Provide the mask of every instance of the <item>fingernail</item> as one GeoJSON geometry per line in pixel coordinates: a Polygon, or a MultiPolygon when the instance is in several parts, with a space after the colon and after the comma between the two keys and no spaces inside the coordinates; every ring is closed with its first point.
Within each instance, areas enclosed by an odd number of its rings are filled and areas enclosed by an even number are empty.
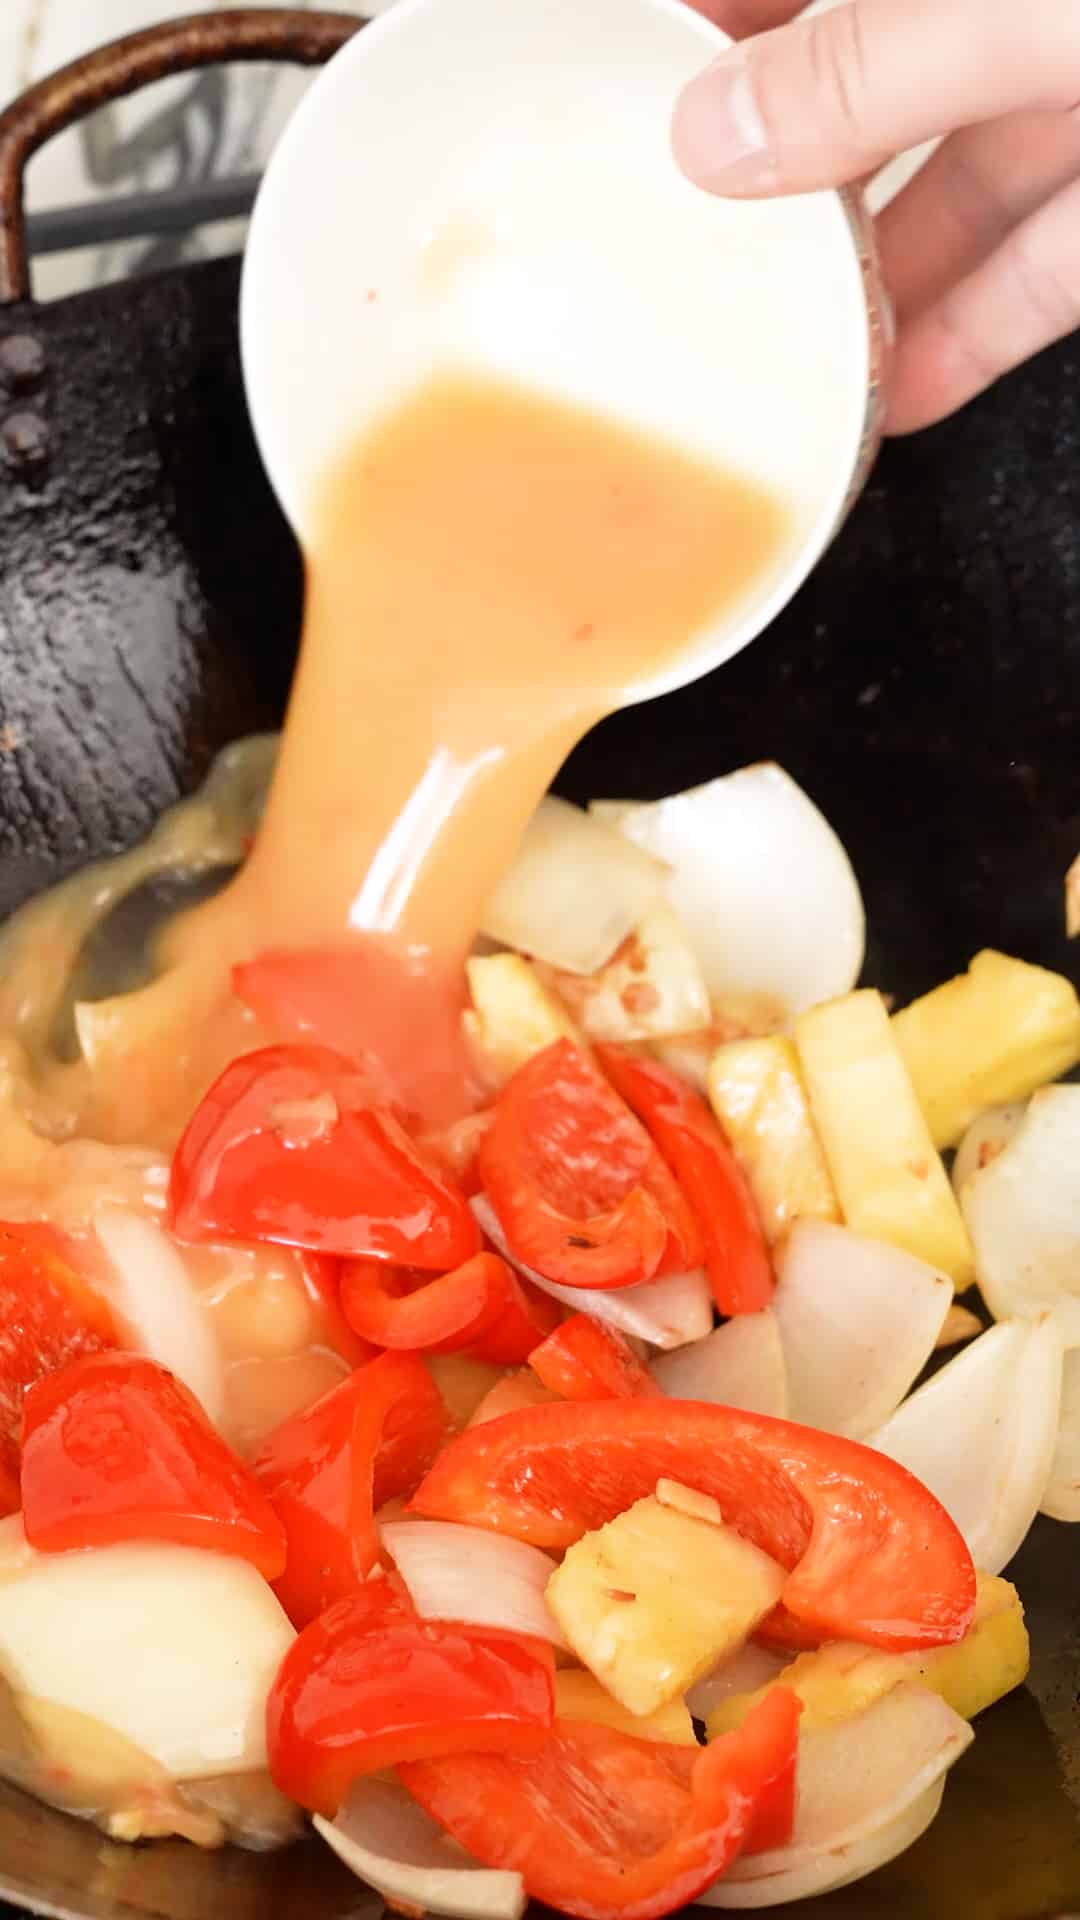
{"type": "Polygon", "coordinates": [[[740,49],[724,54],[690,82],[677,101],[672,127],[672,146],[677,163],[696,185],[719,194],[753,193],[776,183],[777,172],[765,124],[756,101],[750,64],[740,49]]]}

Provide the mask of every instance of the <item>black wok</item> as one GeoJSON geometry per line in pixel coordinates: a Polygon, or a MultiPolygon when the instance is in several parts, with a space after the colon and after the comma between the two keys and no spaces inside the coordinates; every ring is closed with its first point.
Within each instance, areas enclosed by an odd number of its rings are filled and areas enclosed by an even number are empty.
{"type": "MultiPolygon", "coordinates": [[[[22,168],[33,146],[92,106],[165,71],[224,58],[324,59],[357,25],[346,16],[233,11],[142,34],[40,86],[0,118],[0,913],[85,861],[132,844],[232,738],[279,721],[294,655],[301,593],[299,558],[259,467],[245,412],[236,339],[237,264],[217,262],[36,307],[29,298],[22,234],[22,168]]],[[[1077,955],[1063,937],[1062,878],[1080,840],[1080,343],[1065,341],[939,430],[887,447],[865,496],[810,582],[765,638],[706,682],[607,722],[576,752],[560,780],[567,794],[660,795],[758,757],[777,757],[805,785],[840,831],[864,884],[871,932],[866,979],[905,998],[928,987],[989,943],[1077,976],[1077,955]]],[[[1041,1520],[1012,1568],[1026,1602],[1034,1652],[1030,1685],[979,1720],[977,1742],[952,1775],[941,1816],[922,1842],[874,1879],[789,1912],[895,1920],[1046,1920],[1080,1910],[1080,1535],[1041,1520]]],[[[379,1905],[315,1845],[273,1856],[203,1855],[177,1842],[130,1850],[0,1787],[0,1895],[33,1911],[116,1920],[335,1920],[379,1905]]]]}

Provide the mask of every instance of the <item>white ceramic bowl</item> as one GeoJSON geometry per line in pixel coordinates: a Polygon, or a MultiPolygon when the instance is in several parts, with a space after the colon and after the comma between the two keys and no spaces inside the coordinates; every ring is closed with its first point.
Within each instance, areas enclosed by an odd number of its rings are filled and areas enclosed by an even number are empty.
{"type": "Polygon", "coordinates": [[[727,40],[677,0],[402,0],[343,48],[306,95],[271,159],[251,224],[242,292],[242,347],[253,421],[272,481],[302,543],[309,537],[318,485],[347,436],[356,437],[429,373],[451,367],[490,372],[649,431],[775,488],[791,505],[791,537],[771,568],[662,675],[627,696],[641,699],[693,679],[746,645],[789,599],[827,544],[864,477],[876,446],[886,323],[866,230],[852,197],[825,193],[759,204],[717,200],[689,184],[674,164],[668,136],[678,90],[727,40]]]}

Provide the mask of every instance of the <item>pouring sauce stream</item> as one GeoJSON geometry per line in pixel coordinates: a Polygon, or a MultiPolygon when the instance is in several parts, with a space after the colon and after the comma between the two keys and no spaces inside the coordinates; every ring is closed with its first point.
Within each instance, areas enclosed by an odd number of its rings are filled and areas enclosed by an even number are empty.
{"type": "MultiPolygon", "coordinates": [[[[569,750],[595,721],[661,670],[774,562],[791,526],[786,505],[758,484],[582,410],[476,376],[446,373],[419,387],[346,453],[324,487],[309,553],[303,642],[283,743],[255,848],[231,887],[175,924],[162,948],[165,970],[112,1054],[105,1022],[87,1060],[51,1074],[80,1131],[165,1145],[221,1064],[265,1038],[308,1033],[359,1057],[375,1051],[399,1084],[407,1107],[440,1118],[468,1080],[458,1034],[463,959],[530,815],[569,750]],[[230,995],[229,966],[271,951],[281,957],[274,993],[252,994],[257,1021],[230,995]],[[326,1000],[327,955],[333,955],[338,987],[326,1000]]],[[[16,922],[5,938],[0,1024],[22,1002],[21,1031],[41,1076],[41,1024],[25,1018],[29,949],[16,922]]]]}

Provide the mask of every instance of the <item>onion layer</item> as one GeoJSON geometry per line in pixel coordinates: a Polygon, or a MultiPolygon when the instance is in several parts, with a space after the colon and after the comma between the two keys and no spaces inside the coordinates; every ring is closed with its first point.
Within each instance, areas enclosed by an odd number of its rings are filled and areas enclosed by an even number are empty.
{"type": "Polygon", "coordinates": [[[783,1349],[777,1322],[771,1308],[757,1313],[737,1317],[702,1339],[656,1359],[650,1368],[660,1388],[672,1398],[702,1401],[784,1418],[789,1408],[783,1349]]]}
{"type": "Polygon", "coordinates": [[[150,1540],[60,1554],[37,1554],[26,1542],[18,1515],[0,1524],[0,1667],[16,1689],[110,1726],[161,1765],[176,1780],[265,1768],[265,1703],[270,1684],[295,1635],[270,1587],[245,1560],[150,1540]]]}
{"type": "Polygon", "coordinates": [[[519,1261],[512,1252],[492,1207],[484,1195],[477,1195],[470,1203],[485,1235],[497,1249],[529,1282],[574,1311],[582,1311],[628,1336],[666,1350],[704,1339],[714,1323],[711,1296],[703,1269],[650,1282],[631,1288],[601,1291],[577,1289],[553,1283],[519,1261]]]}
{"type": "Polygon", "coordinates": [[[791,1420],[859,1440],[878,1428],[898,1406],[931,1354],[954,1295],[950,1279],[903,1250],[824,1221],[797,1220],[781,1257],[774,1307],[787,1375],[791,1420]]]}
{"type": "Polygon", "coordinates": [[[483,932],[491,939],[558,968],[576,974],[592,974],[608,963],[615,951],[663,892],[663,863],[584,811],[549,794],[534,814],[516,858],[485,911],[483,932]]]}
{"type": "Polygon", "coordinates": [[[194,1393],[212,1422],[219,1424],[224,1406],[224,1371],[216,1339],[178,1251],[159,1226],[130,1210],[110,1205],[101,1208],[95,1216],[95,1231],[117,1278],[116,1306],[130,1329],[137,1349],[163,1364],[194,1393]]]}
{"type": "Polygon", "coordinates": [[[557,1564],[539,1549],[480,1529],[455,1523],[410,1518],[381,1526],[382,1541],[406,1584],[418,1613],[425,1619],[453,1620],[544,1639],[561,1649],[567,1645],[543,1597],[557,1564]]]}
{"type": "Polygon", "coordinates": [[[953,1186],[958,1198],[970,1179],[992,1161],[1013,1139],[1021,1124],[1026,1110],[1026,1102],[1017,1102],[986,1109],[972,1122],[957,1148],[951,1172],[953,1186]]]}
{"type": "Polygon", "coordinates": [[[759,1908],[810,1897],[853,1882],[895,1858],[927,1829],[940,1806],[945,1774],[974,1738],[971,1727],[937,1696],[920,1687],[902,1684],[860,1714],[799,1738],[798,1809],[791,1841],[784,1847],[738,1858],[726,1876],[700,1897],[698,1904],[726,1908],[759,1908]]]}
{"type": "Polygon", "coordinates": [[[333,1823],[316,1815],[313,1825],[346,1866],[384,1898],[407,1911],[455,1916],[460,1920],[520,1920],[527,1900],[520,1874],[480,1867],[442,1831],[396,1782],[371,1778],[356,1781],[333,1823]]]}
{"type": "Polygon", "coordinates": [[[1034,1095],[1012,1140],[996,1158],[969,1178],[961,1193],[961,1204],[974,1248],[978,1282],[991,1313],[1000,1321],[1015,1316],[1033,1317],[1048,1309],[1058,1313],[1066,1346],[1080,1345],[1080,1093],[1080,1085],[1056,1085],[1034,1095]]]}
{"type": "Polygon", "coordinates": [[[1042,1502],[1054,1460],[1062,1385],[1061,1333],[1052,1315],[1035,1322],[1016,1320],[1000,1324],[981,1335],[911,1396],[869,1442],[909,1469],[936,1495],[963,1533],[978,1570],[998,1574],[1021,1545],[1042,1502]]]}
{"type": "Polygon", "coordinates": [[[1060,1521],[1080,1522],[1080,1347],[1074,1347],[1064,1356],[1060,1413],[1056,1445],[1048,1481],[1041,1504],[1044,1513],[1060,1521]]]}
{"type": "Polygon", "coordinates": [[[627,839],[671,868],[665,891],[694,948],[712,999],[748,991],[775,995],[793,1013],[851,990],[861,970],[865,932],[863,904],[850,862],[834,831],[801,788],[777,764],[760,763],[655,803],[602,812],[627,839]]]}

